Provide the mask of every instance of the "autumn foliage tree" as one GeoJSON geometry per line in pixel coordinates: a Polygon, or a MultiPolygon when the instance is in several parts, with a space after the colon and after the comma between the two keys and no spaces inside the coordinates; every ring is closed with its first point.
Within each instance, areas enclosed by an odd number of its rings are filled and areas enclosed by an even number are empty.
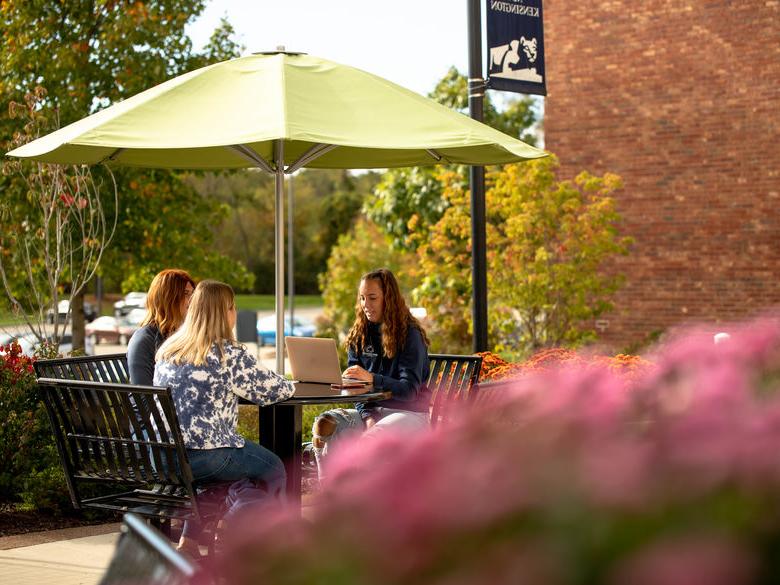
{"type": "MultiPolygon", "coordinates": [[[[496,350],[526,353],[539,348],[563,345],[576,346],[596,337],[593,320],[612,308],[610,299],[622,282],[621,276],[605,269],[606,262],[616,255],[627,254],[631,239],[618,234],[620,218],[611,195],[621,186],[620,178],[610,172],[600,177],[583,172],[572,181],[561,181],[556,177],[557,158],[549,158],[492,169],[487,176],[488,299],[490,336],[496,350]]],[[[469,194],[457,176],[445,174],[442,178],[444,195],[450,204],[439,222],[430,228],[430,237],[418,250],[421,271],[425,276],[414,292],[414,299],[432,314],[432,336],[449,351],[468,351],[471,337],[471,272],[470,221],[469,194]]]]}
{"type": "Polygon", "coordinates": [[[416,276],[414,255],[397,251],[392,247],[390,237],[372,222],[360,217],[348,232],[340,236],[337,243],[332,249],[327,264],[327,270],[320,275],[320,286],[323,293],[324,320],[321,326],[321,332],[337,337],[347,331],[354,321],[358,284],[362,275],[374,269],[381,267],[389,268],[398,276],[402,292],[409,293],[414,285],[416,276]]]}
{"type": "MultiPolygon", "coordinates": [[[[428,238],[428,229],[440,219],[449,205],[449,199],[443,195],[444,184],[438,179],[442,172],[448,172],[450,181],[460,180],[464,185],[468,182],[468,167],[463,165],[450,165],[391,169],[386,172],[374,191],[374,198],[367,200],[364,209],[366,216],[392,237],[393,245],[398,249],[416,249],[419,244],[428,238]]],[[[530,144],[536,144],[534,129],[537,120],[537,115],[532,98],[528,97],[510,99],[500,110],[491,96],[485,95],[484,120],[486,124],[530,144]]],[[[467,78],[453,66],[427,96],[448,107],[466,114],[468,106],[467,78]]]]}

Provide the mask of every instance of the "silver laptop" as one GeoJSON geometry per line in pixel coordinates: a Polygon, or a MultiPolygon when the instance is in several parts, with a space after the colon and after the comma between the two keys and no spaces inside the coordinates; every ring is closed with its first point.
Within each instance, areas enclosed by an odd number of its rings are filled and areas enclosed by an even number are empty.
{"type": "Polygon", "coordinates": [[[329,338],[299,337],[285,336],[285,342],[292,376],[294,380],[307,383],[346,384],[352,385],[361,383],[368,384],[354,379],[342,378],[335,339],[329,338]]]}

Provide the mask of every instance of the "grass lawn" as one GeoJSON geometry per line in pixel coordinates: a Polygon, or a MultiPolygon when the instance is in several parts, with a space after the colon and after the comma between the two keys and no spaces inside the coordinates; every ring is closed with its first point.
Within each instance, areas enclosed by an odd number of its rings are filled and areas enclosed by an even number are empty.
{"type": "Polygon", "coordinates": [[[26,326],[25,325],[24,321],[15,317],[10,313],[0,311],[0,327],[11,327],[13,328],[26,326]]]}
{"type": "MultiPolygon", "coordinates": [[[[250,295],[240,294],[236,296],[236,305],[238,310],[274,310],[275,306],[275,299],[274,295],[250,295]]],[[[294,300],[295,306],[301,308],[318,307],[322,306],[322,298],[318,295],[296,295],[294,300]]]]}
{"type": "MultiPolygon", "coordinates": [[[[238,429],[239,433],[246,438],[257,442],[259,437],[258,418],[257,406],[243,404],[239,406],[238,429]]],[[[327,410],[337,408],[354,408],[355,404],[331,404],[329,405],[307,405],[303,406],[302,425],[302,442],[310,442],[312,439],[312,425],[317,415],[327,410]]]]}

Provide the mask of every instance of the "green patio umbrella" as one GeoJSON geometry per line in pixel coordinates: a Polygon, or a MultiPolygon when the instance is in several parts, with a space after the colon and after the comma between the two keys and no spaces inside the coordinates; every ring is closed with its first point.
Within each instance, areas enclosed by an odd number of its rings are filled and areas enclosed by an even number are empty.
{"type": "Polygon", "coordinates": [[[218,63],[179,76],[9,152],[9,156],[28,158],[43,162],[69,164],[104,164],[142,167],[192,169],[260,168],[276,176],[276,208],[275,235],[276,263],[277,371],[283,372],[283,188],[284,176],[301,168],[381,168],[453,163],[476,165],[501,164],[543,157],[546,153],[380,77],[313,56],[284,52],[260,53],[218,63]]]}

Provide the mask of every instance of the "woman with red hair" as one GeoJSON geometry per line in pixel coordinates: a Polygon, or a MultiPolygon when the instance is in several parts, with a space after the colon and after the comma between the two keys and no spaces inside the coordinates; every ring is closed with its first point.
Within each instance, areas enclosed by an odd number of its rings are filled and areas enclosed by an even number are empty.
{"type": "Polygon", "coordinates": [[[166,269],[157,274],[150,285],[146,300],[147,314],[140,327],[133,335],[129,341],[127,354],[130,384],[153,386],[155,354],[165,340],[180,327],[184,320],[190,300],[196,285],[195,281],[186,271],[178,269],[166,269]]]}

